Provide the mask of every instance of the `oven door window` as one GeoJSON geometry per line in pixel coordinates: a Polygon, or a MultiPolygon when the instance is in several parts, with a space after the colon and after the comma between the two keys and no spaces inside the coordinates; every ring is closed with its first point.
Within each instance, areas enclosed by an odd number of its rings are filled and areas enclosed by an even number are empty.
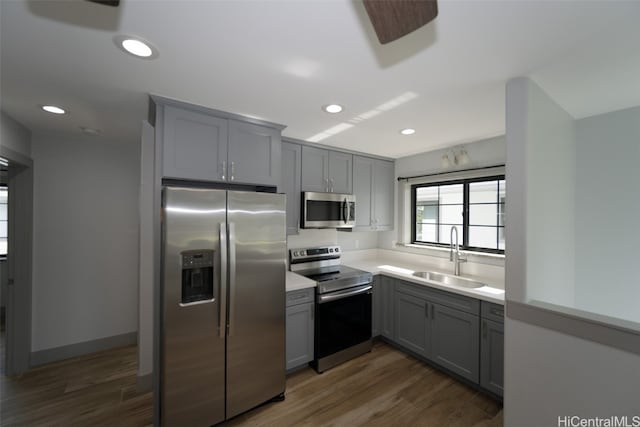
{"type": "Polygon", "coordinates": [[[372,297],[370,292],[316,305],[315,340],[315,357],[318,359],[332,354],[371,339],[372,297]]]}

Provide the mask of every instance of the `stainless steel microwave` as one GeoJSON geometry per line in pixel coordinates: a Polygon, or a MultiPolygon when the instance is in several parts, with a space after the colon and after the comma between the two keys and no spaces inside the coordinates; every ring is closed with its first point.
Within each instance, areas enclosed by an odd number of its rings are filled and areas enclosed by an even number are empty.
{"type": "Polygon", "coordinates": [[[333,193],[309,192],[303,192],[302,203],[301,228],[353,228],[355,224],[355,205],[356,199],[354,195],[333,193]]]}

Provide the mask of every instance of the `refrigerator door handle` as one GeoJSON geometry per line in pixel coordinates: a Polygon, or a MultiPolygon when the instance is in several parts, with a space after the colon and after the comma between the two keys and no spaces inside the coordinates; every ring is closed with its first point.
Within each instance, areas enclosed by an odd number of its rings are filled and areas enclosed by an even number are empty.
{"type": "Polygon", "coordinates": [[[219,321],[218,334],[220,339],[225,339],[226,333],[226,309],[227,303],[226,299],[227,279],[227,227],[226,223],[222,222],[219,225],[220,255],[220,264],[219,307],[219,321]]]}
{"type": "Polygon", "coordinates": [[[229,309],[228,307],[229,315],[229,320],[228,325],[229,331],[228,335],[233,336],[235,328],[235,310],[236,278],[236,242],[235,223],[229,221],[228,226],[229,256],[229,309]]]}

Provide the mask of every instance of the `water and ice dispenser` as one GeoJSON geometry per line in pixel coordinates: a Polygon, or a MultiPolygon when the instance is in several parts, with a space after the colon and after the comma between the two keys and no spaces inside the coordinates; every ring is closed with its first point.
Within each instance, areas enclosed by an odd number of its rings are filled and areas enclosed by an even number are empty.
{"type": "Polygon", "coordinates": [[[181,252],[182,271],[181,298],[182,304],[189,304],[201,301],[209,301],[213,299],[214,291],[213,287],[214,277],[214,250],[191,250],[181,252]]]}

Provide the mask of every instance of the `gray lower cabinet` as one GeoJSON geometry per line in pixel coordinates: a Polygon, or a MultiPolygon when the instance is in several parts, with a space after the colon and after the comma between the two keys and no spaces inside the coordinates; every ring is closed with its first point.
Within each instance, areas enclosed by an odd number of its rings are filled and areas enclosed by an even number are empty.
{"type": "Polygon", "coordinates": [[[157,145],[162,148],[162,177],[191,180],[271,186],[280,185],[281,145],[281,131],[284,126],[248,118],[160,97],[152,96],[157,145]]]}
{"type": "Polygon", "coordinates": [[[429,358],[440,365],[461,376],[477,383],[479,379],[479,316],[437,304],[431,304],[430,318],[431,351],[429,358]]]}
{"type": "Polygon", "coordinates": [[[356,197],[357,206],[354,231],[389,230],[393,228],[394,216],[394,162],[353,155],[353,193],[356,197]]]}
{"type": "Polygon", "coordinates": [[[282,160],[280,192],[286,194],[286,219],[287,235],[298,234],[301,203],[301,153],[302,147],[298,144],[282,141],[282,160]]]}
{"type": "Polygon", "coordinates": [[[380,278],[379,284],[381,292],[380,293],[380,335],[390,340],[395,340],[395,333],[396,329],[394,325],[395,323],[395,295],[396,279],[390,278],[386,276],[379,276],[380,278]]]}
{"type": "Polygon", "coordinates": [[[376,337],[380,335],[381,325],[382,320],[381,311],[382,307],[381,306],[381,295],[382,289],[380,284],[381,278],[380,274],[373,277],[372,287],[373,285],[372,306],[372,337],[376,337]]]}
{"type": "Polygon", "coordinates": [[[353,161],[353,155],[346,153],[328,150],[307,146],[302,146],[302,168],[301,183],[302,191],[319,192],[331,192],[351,194],[353,190],[353,179],[352,175],[353,161]]]}
{"type": "Polygon", "coordinates": [[[289,292],[286,295],[287,300],[286,315],[286,369],[289,370],[308,363],[313,360],[314,354],[314,289],[311,288],[289,292]]]}
{"type": "Polygon", "coordinates": [[[396,337],[384,336],[404,348],[460,376],[469,380],[498,395],[502,396],[503,366],[503,329],[501,321],[503,314],[503,306],[482,302],[476,299],[399,280],[381,276],[380,283],[395,282],[393,322],[396,337]]]}
{"type": "Polygon", "coordinates": [[[396,292],[395,297],[395,341],[399,344],[416,353],[425,357],[429,357],[430,353],[430,332],[428,314],[430,305],[426,300],[400,292],[396,292]]]}
{"type": "Polygon", "coordinates": [[[499,396],[503,396],[504,378],[504,325],[503,320],[499,315],[503,313],[502,307],[497,305],[483,302],[483,309],[481,323],[480,367],[480,385],[484,388],[499,396]],[[490,310],[494,312],[490,319],[485,313],[490,310]]]}

